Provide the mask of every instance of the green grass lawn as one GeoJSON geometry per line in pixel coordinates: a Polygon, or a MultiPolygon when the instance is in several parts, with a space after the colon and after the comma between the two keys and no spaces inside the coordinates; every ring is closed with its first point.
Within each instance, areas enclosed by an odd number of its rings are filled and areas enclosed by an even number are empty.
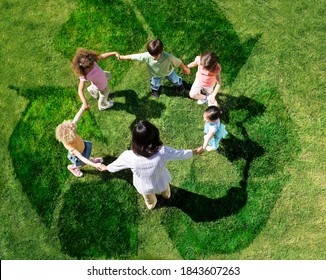
{"type": "MultiPolygon", "coordinates": [[[[3,169],[0,179],[1,195],[0,258],[6,259],[325,259],[326,239],[324,228],[326,217],[325,186],[325,75],[324,4],[320,1],[176,1],[115,0],[77,1],[12,1],[1,2],[2,55],[0,59],[4,69],[0,83],[1,158],[3,169]],[[221,58],[223,84],[218,99],[229,134],[217,152],[206,153],[189,160],[168,163],[172,178],[172,197],[167,203],[160,199],[156,210],[149,212],[132,185],[131,172],[127,170],[115,174],[101,173],[89,167],[84,168],[84,178],[74,178],[67,170],[66,150],[54,138],[55,127],[64,120],[73,118],[80,105],[77,93],[78,80],[71,71],[70,62],[77,47],[86,47],[100,52],[118,51],[122,54],[144,52],[148,39],[160,38],[169,52],[182,59],[186,65],[203,51],[214,50],[221,58]]],[[[136,121],[148,119],[159,127],[164,144],[177,148],[194,148],[202,144],[203,132],[202,107],[185,95],[176,94],[165,82],[162,95],[157,101],[149,98],[149,82],[146,65],[109,58],[100,65],[112,73],[111,90],[116,105],[103,113],[97,110],[96,101],[87,96],[92,108],[82,116],[78,129],[83,138],[92,141],[94,155],[104,157],[106,163],[110,163],[129,147],[131,128],[136,121]]],[[[189,89],[195,77],[195,69],[189,77],[181,74],[181,69],[177,69],[189,89]]]]}

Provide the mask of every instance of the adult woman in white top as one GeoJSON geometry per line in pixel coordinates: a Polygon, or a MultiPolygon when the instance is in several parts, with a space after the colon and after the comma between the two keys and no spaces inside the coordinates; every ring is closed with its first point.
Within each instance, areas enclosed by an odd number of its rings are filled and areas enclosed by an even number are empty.
{"type": "Polygon", "coordinates": [[[167,146],[164,146],[161,140],[158,128],[146,120],[135,125],[132,132],[131,150],[124,151],[116,160],[107,166],[103,165],[101,166],[101,170],[107,170],[110,172],[116,172],[121,170],[130,168],[133,173],[133,184],[139,193],[143,195],[147,209],[153,209],[157,202],[156,193],[160,193],[166,199],[170,198],[171,193],[170,188],[171,175],[166,167],[166,163],[171,160],[178,160],[191,158],[196,151],[194,150],[177,150],[167,146]]]}

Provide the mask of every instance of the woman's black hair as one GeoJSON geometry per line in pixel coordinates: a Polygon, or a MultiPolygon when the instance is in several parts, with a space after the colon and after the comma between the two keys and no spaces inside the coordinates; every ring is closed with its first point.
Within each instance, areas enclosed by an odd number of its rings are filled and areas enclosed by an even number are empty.
{"type": "Polygon", "coordinates": [[[160,138],[160,134],[158,128],[149,122],[147,121],[142,121],[135,125],[132,131],[131,150],[136,154],[147,158],[157,153],[159,149],[163,144],[160,138]]]}

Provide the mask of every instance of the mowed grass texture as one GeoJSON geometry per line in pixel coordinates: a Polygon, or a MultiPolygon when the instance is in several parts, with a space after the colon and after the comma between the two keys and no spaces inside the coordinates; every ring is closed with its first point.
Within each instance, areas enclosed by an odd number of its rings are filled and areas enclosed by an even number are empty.
{"type": "MultiPolygon", "coordinates": [[[[290,45],[297,46],[287,31],[287,49],[282,39],[268,45],[273,36],[266,23],[265,15],[272,7],[275,15],[272,26],[281,28],[289,25],[282,9],[269,5],[259,5],[252,2],[234,5],[227,2],[202,1],[191,4],[180,0],[178,4],[158,1],[82,1],[73,4],[62,1],[61,5],[70,8],[70,13],[63,15],[60,23],[38,24],[37,7],[42,10],[44,6],[36,4],[33,10],[30,4],[21,4],[31,15],[29,25],[43,32],[32,46],[26,31],[19,34],[17,40],[27,41],[31,46],[27,51],[36,58],[35,47],[48,54],[46,59],[24,61],[32,70],[24,74],[17,65],[11,72],[18,77],[17,82],[5,77],[3,86],[7,110],[4,119],[13,111],[14,122],[4,122],[8,132],[5,136],[4,146],[9,148],[2,155],[13,163],[6,169],[2,196],[6,202],[3,208],[6,224],[1,233],[3,258],[20,258],[135,259],[152,258],[156,259],[269,258],[323,258],[322,241],[322,219],[311,221],[312,217],[323,210],[323,146],[316,144],[316,158],[310,158],[305,179],[299,172],[303,165],[302,156],[312,156],[308,146],[303,147],[301,139],[310,142],[312,131],[317,139],[323,139],[322,127],[324,120],[318,99],[323,100],[318,86],[311,97],[307,91],[308,101],[303,103],[301,94],[290,86],[298,81],[284,69],[291,69],[286,60],[293,59],[293,69],[297,69],[299,62],[283,53],[291,53],[290,45]],[[78,79],[72,75],[69,63],[77,47],[85,47],[102,52],[115,50],[125,54],[145,51],[146,41],[158,37],[165,43],[165,50],[179,57],[187,64],[202,51],[213,50],[221,57],[223,86],[218,101],[224,113],[223,118],[230,135],[221,144],[218,153],[208,153],[190,160],[170,163],[169,168],[173,177],[172,197],[167,203],[159,199],[158,209],[152,212],[146,211],[142,199],[132,187],[130,170],[116,174],[102,173],[87,167],[83,179],[72,178],[65,168],[68,163],[65,150],[54,138],[54,129],[62,120],[72,118],[80,105],[76,91],[78,79]],[[306,120],[304,134],[299,128],[303,114],[302,104],[315,107],[314,122],[306,120]],[[307,243],[290,234],[290,224],[313,238],[307,243]],[[240,11],[246,11],[256,22],[265,21],[255,27],[240,15],[240,11]],[[10,201],[25,209],[16,217],[12,217],[10,201]],[[301,195],[312,199],[305,199],[306,207],[294,208],[293,200],[300,200],[301,195]],[[24,244],[30,240],[38,246],[29,251],[24,244]],[[63,77],[57,69],[40,74],[45,69],[56,68],[59,63],[63,77]],[[20,236],[14,226],[18,222],[24,233],[20,236]],[[6,96],[10,94],[16,97],[21,106],[6,96]],[[56,26],[56,32],[50,33],[51,26],[56,26]],[[41,238],[35,238],[34,230],[41,238]],[[155,9],[159,4],[162,11],[155,9]]],[[[91,110],[84,115],[78,129],[83,138],[93,141],[95,155],[103,156],[107,164],[129,147],[130,129],[137,120],[147,119],[159,126],[164,144],[179,148],[193,148],[202,144],[203,130],[202,113],[204,109],[186,96],[179,95],[165,83],[161,97],[157,100],[148,99],[149,83],[145,65],[134,62],[121,62],[111,58],[100,65],[114,74],[110,89],[116,105],[106,112],[98,112],[95,100],[90,100],[91,110]]],[[[315,42],[311,57],[317,57],[322,48],[315,42]]],[[[195,70],[190,77],[183,77],[188,89],[193,81],[195,70]]],[[[318,33],[318,12],[310,27],[318,33]]],[[[7,1],[2,7],[10,12],[14,10],[13,3],[7,1]]],[[[288,7],[290,15],[296,16],[296,8],[288,7]]],[[[13,52],[19,61],[20,51],[13,52]]],[[[316,68],[308,67],[313,75],[316,68]]],[[[316,83],[322,85],[322,81],[317,78],[316,83]]],[[[16,22],[14,17],[8,17],[12,22],[16,22]]],[[[61,9],[59,4],[52,8],[61,9]]],[[[27,22],[20,22],[22,28],[27,22]]]]}

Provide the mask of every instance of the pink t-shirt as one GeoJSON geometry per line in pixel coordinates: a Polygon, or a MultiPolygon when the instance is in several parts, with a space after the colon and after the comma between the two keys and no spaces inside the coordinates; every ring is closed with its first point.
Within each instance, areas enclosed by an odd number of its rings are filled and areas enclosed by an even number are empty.
{"type": "Polygon", "coordinates": [[[98,90],[104,90],[108,85],[108,81],[106,76],[104,72],[99,66],[96,62],[94,62],[94,66],[92,70],[86,76],[79,76],[80,80],[89,81],[91,81],[93,85],[95,85],[96,86],[98,90]]]}
{"type": "Polygon", "coordinates": [[[200,56],[197,56],[195,59],[196,64],[197,62],[198,68],[196,75],[196,80],[198,81],[204,86],[210,87],[215,85],[216,81],[217,83],[216,75],[220,73],[221,69],[220,65],[218,64],[217,64],[214,72],[211,72],[207,70],[201,65],[201,61],[200,56]]]}

